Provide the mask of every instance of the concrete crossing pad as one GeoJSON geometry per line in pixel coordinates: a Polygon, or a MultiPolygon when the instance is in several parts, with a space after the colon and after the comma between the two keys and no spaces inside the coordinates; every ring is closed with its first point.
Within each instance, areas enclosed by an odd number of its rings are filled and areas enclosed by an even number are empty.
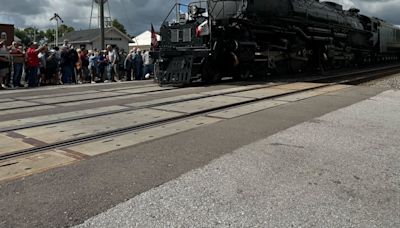
{"type": "Polygon", "coordinates": [[[295,82],[297,83],[293,83],[281,85],[275,87],[273,87],[277,89],[294,90],[300,90],[316,88],[322,86],[326,84],[320,83],[315,83],[299,82],[295,82]]]}
{"type": "Polygon", "coordinates": [[[101,154],[135,145],[141,143],[182,132],[199,127],[221,121],[222,120],[218,119],[207,117],[195,117],[193,118],[176,122],[157,127],[150,128],[131,133],[113,137],[108,139],[104,139],[97,141],[87,143],[68,148],[70,150],[84,154],[92,156],[101,154]]]}
{"type": "Polygon", "coordinates": [[[18,139],[10,137],[4,134],[0,134],[0,155],[3,154],[7,153],[11,151],[17,151],[25,149],[32,148],[33,146],[22,141],[22,139],[18,139]]]}
{"type": "Polygon", "coordinates": [[[55,94],[48,95],[50,94],[39,95],[27,96],[17,97],[18,100],[31,100],[48,98],[61,97],[72,96],[88,94],[99,93],[99,91],[93,90],[86,90],[88,91],[71,92],[55,94]]]}
{"type": "Polygon", "coordinates": [[[117,96],[121,95],[120,93],[104,92],[100,93],[93,93],[76,95],[66,96],[50,98],[35,99],[35,102],[37,102],[45,104],[51,104],[60,102],[64,102],[79,101],[85,99],[95,99],[106,98],[110,96],[117,96]]]}
{"type": "Polygon", "coordinates": [[[189,99],[198,98],[206,96],[207,95],[195,94],[186,94],[188,95],[184,95],[171,97],[164,98],[151,100],[147,101],[131,103],[130,104],[126,104],[126,106],[139,107],[151,105],[154,105],[169,102],[173,102],[178,101],[184,99],[189,99]]]}
{"type": "Polygon", "coordinates": [[[16,109],[4,110],[0,110],[0,116],[3,115],[15,114],[20,113],[31,112],[35,111],[46,110],[56,108],[56,106],[48,105],[41,105],[39,106],[30,107],[24,108],[23,107],[16,109]]]}
{"type": "Polygon", "coordinates": [[[252,98],[240,97],[222,96],[218,96],[216,97],[212,97],[204,98],[196,100],[183,102],[178,103],[154,107],[154,109],[172,111],[186,113],[193,113],[223,106],[236,104],[241,102],[253,100],[252,98]]]}
{"type": "Polygon", "coordinates": [[[140,109],[142,110],[137,110],[103,116],[80,120],[37,127],[16,131],[19,134],[47,143],[54,143],[60,141],[70,140],[79,137],[81,137],[112,130],[134,125],[143,124],[158,120],[161,120],[182,115],[178,113],[148,109],[140,109]]]}
{"type": "Polygon", "coordinates": [[[206,115],[208,116],[228,119],[233,118],[252,113],[263,110],[281,105],[286,103],[288,102],[278,101],[273,101],[267,100],[269,101],[263,101],[246,105],[241,106],[228,109],[221,111],[216,112],[206,115]]]}
{"type": "Polygon", "coordinates": [[[27,106],[31,106],[38,105],[38,103],[31,102],[25,101],[11,101],[13,102],[1,103],[0,106],[0,113],[1,115],[3,111],[1,110],[14,109],[19,108],[23,108],[27,106]]]}
{"type": "Polygon", "coordinates": [[[32,117],[30,118],[19,119],[8,121],[0,122],[0,129],[3,128],[14,127],[26,125],[31,124],[37,124],[42,122],[58,120],[75,117],[78,117],[86,115],[94,114],[98,114],[104,112],[126,109],[126,107],[120,106],[106,106],[108,107],[103,107],[91,109],[62,113],[43,116],[32,117]]]}
{"type": "Polygon", "coordinates": [[[25,176],[44,171],[49,169],[68,164],[77,160],[73,158],[68,156],[66,156],[63,152],[56,150],[54,151],[32,155],[27,157],[19,158],[4,162],[0,162],[0,182],[5,180],[12,179],[25,176]]]}
{"type": "Polygon", "coordinates": [[[257,98],[258,99],[272,97],[270,96],[275,96],[285,94],[290,92],[294,92],[293,90],[279,89],[278,89],[274,87],[272,88],[265,88],[248,91],[243,92],[233,93],[226,96],[238,97],[255,98],[257,98]]]}
{"type": "Polygon", "coordinates": [[[245,90],[254,89],[262,87],[264,87],[267,85],[253,85],[249,86],[239,86],[231,88],[223,89],[219,90],[215,90],[206,92],[202,92],[201,94],[212,95],[218,95],[228,93],[241,91],[245,90]]]}

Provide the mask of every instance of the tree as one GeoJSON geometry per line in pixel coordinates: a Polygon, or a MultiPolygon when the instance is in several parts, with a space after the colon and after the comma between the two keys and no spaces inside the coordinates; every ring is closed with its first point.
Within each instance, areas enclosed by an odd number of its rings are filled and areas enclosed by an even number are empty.
{"type": "Polygon", "coordinates": [[[37,28],[33,27],[28,27],[23,30],[27,35],[30,39],[31,41],[35,41],[38,40],[37,37],[39,34],[39,30],[37,28]]]}
{"type": "Polygon", "coordinates": [[[53,29],[47,29],[45,33],[45,36],[49,41],[53,41],[55,38],[55,30],[53,29]]]}
{"type": "MultiPolygon", "coordinates": [[[[46,42],[51,42],[55,40],[55,29],[40,30],[34,27],[26,27],[28,28],[20,29],[16,28],[15,31],[15,36],[16,36],[21,39],[21,43],[27,46],[30,42],[34,41],[39,42],[43,41],[46,42]]],[[[67,33],[75,30],[74,28],[63,24],[59,26],[59,37],[60,37],[67,33]]]]}
{"type": "Polygon", "coordinates": [[[76,30],[72,27],[70,27],[64,24],[63,24],[59,26],[59,37],[60,37],[70,32],[74,31],[76,30]]]}
{"type": "Polygon", "coordinates": [[[31,42],[31,39],[25,31],[17,28],[15,30],[15,36],[17,36],[20,40],[21,38],[21,43],[26,46],[31,42]]]}
{"type": "Polygon", "coordinates": [[[112,26],[116,28],[122,32],[122,33],[127,34],[126,30],[124,26],[125,25],[123,25],[116,19],[115,18],[112,22],[112,26]]]}

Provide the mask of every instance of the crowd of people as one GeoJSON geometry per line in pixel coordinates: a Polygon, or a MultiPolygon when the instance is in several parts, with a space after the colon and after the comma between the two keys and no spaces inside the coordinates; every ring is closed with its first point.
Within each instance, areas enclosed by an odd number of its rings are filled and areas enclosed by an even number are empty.
{"type": "Polygon", "coordinates": [[[35,42],[30,43],[26,49],[20,44],[14,41],[11,46],[6,46],[2,40],[0,40],[0,89],[24,87],[36,87],[46,85],[77,84],[87,83],[110,82],[115,82],[148,79],[153,72],[153,66],[149,51],[142,51],[136,48],[127,53],[124,50],[108,45],[106,50],[87,50],[84,48],[75,49],[66,39],[62,46],[50,48],[46,45],[39,45],[35,42]]]}

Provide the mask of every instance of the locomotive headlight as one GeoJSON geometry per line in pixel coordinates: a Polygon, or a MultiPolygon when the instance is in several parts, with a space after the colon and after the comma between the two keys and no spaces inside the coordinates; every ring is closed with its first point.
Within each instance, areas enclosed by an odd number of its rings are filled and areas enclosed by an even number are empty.
{"type": "Polygon", "coordinates": [[[198,9],[199,8],[195,5],[191,5],[190,8],[190,14],[193,15],[197,15],[198,9]]]}

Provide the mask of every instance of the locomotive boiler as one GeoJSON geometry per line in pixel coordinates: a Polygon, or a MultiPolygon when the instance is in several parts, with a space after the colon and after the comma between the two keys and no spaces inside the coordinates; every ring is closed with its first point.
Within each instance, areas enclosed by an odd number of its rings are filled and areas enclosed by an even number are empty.
{"type": "Polygon", "coordinates": [[[268,74],[282,74],[338,68],[400,59],[400,29],[380,19],[363,15],[355,8],[344,10],[341,5],[331,2],[321,2],[317,0],[210,0],[190,3],[186,14],[182,14],[180,19],[173,22],[164,21],[160,29],[161,41],[158,46],[153,52],[157,67],[156,76],[161,84],[171,84],[180,85],[189,84],[195,81],[215,82],[226,76],[236,78],[245,78],[251,76],[264,76],[268,74]]]}

